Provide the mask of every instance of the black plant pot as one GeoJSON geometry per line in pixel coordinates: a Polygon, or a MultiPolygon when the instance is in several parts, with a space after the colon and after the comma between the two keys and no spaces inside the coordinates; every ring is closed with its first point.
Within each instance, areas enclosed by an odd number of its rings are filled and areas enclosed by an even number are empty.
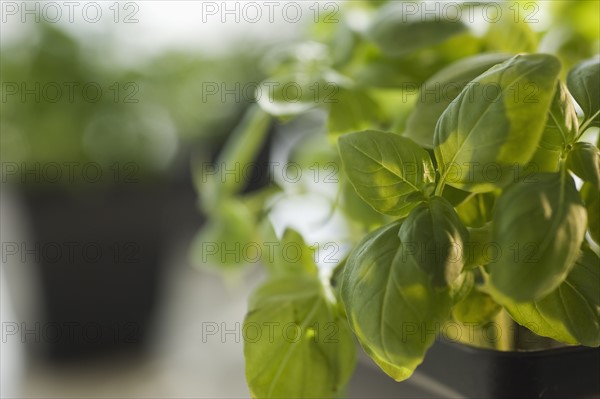
{"type": "MultiPolygon", "coordinates": [[[[36,264],[39,272],[42,306],[40,335],[33,337],[52,358],[74,358],[125,349],[139,349],[145,341],[160,294],[161,269],[163,265],[168,230],[164,219],[173,193],[163,184],[135,185],[120,184],[89,190],[70,191],[63,187],[28,190],[22,195],[31,220],[36,264]]],[[[192,213],[194,200],[190,201],[192,213]]]]}
{"type": "Polygon", "coordinates": [[[600,398],[600,348],[570,347],[524,352],[503,352],[477,348],[445,340],[438,340],[429,350],[423,362],[408,380],[398,383],[385,374],[368,356],[361,352],[356,370],[348,386],[347,393],[348,398],[449,398],[475,398],[479,399],[496,398],[576,398],[585,399],[600,398]]]}
{"type": "Polygon", "coordinates": [[[431,347],[418,371],[428,376],[456,392],[470,398],[600,398],[600,348],[574,347],[566,347],[536,351],[523,351],[505,352],[476,348],[457,343],[441,340],[431,347]]]}
{"type": "MultiPolygon", "coordinates": [[[[21,249],[22,255],[29,259],[34,256],[40,282],[41,311],[39,333],[26,335],[27,341],[32,341],[54,360],[73,359],[131,349],[141,349],[151,330],[154,312],[160,300],[162,276],[167,263],[166,252],[185,233],[198,231],[205,218],[198,210],[198,195],[194,187],[188,161],[190,154],[184,154],[180,170],[168,179],[107,185],[85,189],[62,186],[34,187],[23,185],[20,192],[31,223],[33,244],[21,249]]],[[[259,167],[253,170],[244,192],[249,192],[265,186],[271,181],[268,175],[271,138],[270,133],[254,161],[259,167]]],[[[219,151],[214,146],[209,149],[215,159],[219,151]]]]}

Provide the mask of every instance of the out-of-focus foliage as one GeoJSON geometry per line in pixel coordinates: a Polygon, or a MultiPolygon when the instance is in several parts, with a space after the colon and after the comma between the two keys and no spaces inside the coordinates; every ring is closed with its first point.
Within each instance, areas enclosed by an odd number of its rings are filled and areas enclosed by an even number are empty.
{"type": "Polygon", "coordinates": [[[111,165],[134,164],[138,177],[164,171],[178,155],[190,153],[190,145],[201,146],[200,151],[210,152],[226,137],[252,99],[236,87],[261,80],[253,50],[226,56],[206,56],[190,53],[164,53],[131,67],[98,62],[104,55],[101,42],[82,42],[56,26],[43,23],[33,27],[9,48],[3,49],[2,66],[2,161],[18,164],[20,168],[34,168],[38,165],[93,162],[110,169],[111,165]],[[223,96],[224,90],[237,91],[234,95],[223,96]]]}

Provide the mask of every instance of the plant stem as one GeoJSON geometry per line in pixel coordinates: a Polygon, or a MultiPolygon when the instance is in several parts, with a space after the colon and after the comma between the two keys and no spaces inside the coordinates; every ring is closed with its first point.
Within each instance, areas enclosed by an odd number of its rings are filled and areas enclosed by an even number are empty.
{"type": "Polygon", "coordinates": [[[513,340],[513,327],[512,329],[514,323],[512,319],[503,308],[496,317],[494,321],[497,325],[501,334],[497,343],[497,349],[501,351],[509,351],[515,348],[513,340]]]}
{"type": "Polygon", "coordinates": [[[581,137],[587,129],[596,116],[598,116],[600,114],[600,110],[593,115],[589,118],[581,125],[579,127],[579,133],[577,137],[576,137],[574,141],[577,142],[581,137]]]}
{"type": "Polygon", "coordinates": [[[444,186],[443,179],[440,179],[440,180],[436,186],[434,193],[434,195],[438,196],[442,196],[442,194],[444,186]]]}

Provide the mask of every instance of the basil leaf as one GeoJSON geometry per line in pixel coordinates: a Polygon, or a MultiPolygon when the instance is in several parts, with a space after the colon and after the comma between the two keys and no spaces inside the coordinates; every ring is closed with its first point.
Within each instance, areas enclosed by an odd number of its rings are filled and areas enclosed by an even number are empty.
{"type": "Polygon", "coordinates": [[[573,146],[567,157],[567,165],[570,170],[583,180],[591,183],[598,189],[600,189],[600,150],[595,146],[586,142],[576,142],[573,146]]]}
{"type": "Polygon", "coordinates": [[[245,319],[242,332],[244,337],[244,353],[246,361],[246,377],[252,396],[260,398],[275,398],[298,397],[316,398],[333,397],[348,381],[353,371],[355,363],[355,342],[347,323],[341,316],[339,311],[328,300],[318,279],[307,276],[284,276],[269,281],[259,288],[250,299],[248,313],[245,319]]]}
{"type": "Polygon", "coordinates": [[[339,140],[339,147],[344,169],[351,183],[360,197],[380,213],[398,216],[405,216],[422,198],[421,192],[428,183],[432,183],[434,178],[434,170],[428,153],[410,140],[395,134],[376,131],[364,131],[341,136],[339,140]]]}
{"type": "Polygon", "coordinates": [[[552,338],[558,341],[570,344],[580,344],[593,347],[600,346],[600,284],[600,258],[588,248],[584,248],[571,271],[563,283],[556,289],[548,295],[534,302],[519,303],[511,302],[503,304],[513,319],[539,335],[552,338]]]}
{"type": "Polygon", "coordinates": [[[592,239],[598,244],[600,244],[600,191],[595,187],[589,183],[584,183],[581,189],[580,194],[585,204],[588,216],[588,230],[592,239]]]}
{"type": "MultiPolygon", "coordinates": [[[[527,22],[512,17],[516,11],[513,7],[521,7],[518,2],[514,3],[504,3],[500,2],[501,8],[497,10],[499,11],[498,19],[489,23],[489,28],[485,36],[485,40],[488,48],[493,51],[500,51],[517,53],[526,52],[530,53],[536,51],[537,47],[537,38],[535,33],[527,22]]],[[[526,13],[528,11],[521,11],[526,13]]]]}
{"type": "Polygon", "coordinates": [[[475,274],[471,271],[466,271],[461,273],[457,279],[450,285],[450,295],[452,299],[452,304],[454,305],[460,302],[465,299],[473,288],[475,284],[475,274]]]}
{"type": "Polygon", "coordinates": [[[379,9],[368,29],[367,36],[388,56],[397,57],[405,55],[420,49],[440,43],[466,30],[466,26],[459,21],[449,19],[444,17],[443,12],[436,15],[429,13],[425,14],[421,11],[427,6],[425,1],[394,1],[379,9]],[[413,11],[407,10],[409,6],[413,11]]]}
{"type": "Polygon", "coordinates": [[[434,148],[434,132],[437,121],[447,107],[460,93],[469,82],[493,66],[507,60],[511,55],[494,53],[492,54],[483,54],[465,58],[450,65],[438,72],[424,83],[421,88],[413,110],[407,122],[406,130],[403,134],[425,148],[434,148]]]}
{"type": "Polygon", "coordinates": [[[587,221],[586,213],[572,178],[567,174],[538,174],[536,182],[521,181],[509,187],[497,200],[492,229],[492,241],[498,245],[501,255],[491,262],[491,283],[498,293],[516,301],[524,301],[537,300],[548,294],[562,282],[571,269],[578,255],[580,246],[584,237],[587,221]]]}
{"type": "Polygon", "coordinates": [[[564,83],[560,81],[557,84],[557,88],[549,110],[549,115],[540,143],[540,147],[550,150],[561,152],[567,144],[572,143],[577,136],[578,130],[578,125],[577,116],[574,105],[571,99],[568,91],[564,83]]]}
{"type": "Polygon", "coordinates": [[[492,193],[480,193],[473,195],[467,200],[456,207],[456,211],[460,219],[465,226],[472,227],[482,227],[492,219],[493,209],[496,198],[496,194],[492,193]]]}
{"type": "Polygon", "coordinates": [[[382,214],[376,211],[367,203],[361,198],[358,195],[348,180],[344,178],[341,183],[341,205],[344,212],[349,218],[366,226],[381,226],[385,221],[385,216],[382,214]]]}
{"type": "Polygon", "coordinates": [[[541,138],[537,149],[528,166],[536,172],[558,172],[559,168],[560,158],[563,150],[577,137],[578,129],[577,115],[572,101],[565,85],[560,80],[557,84],[557,88],[548,113],[548,118],[541,138]]]}
{"type": "Polygon", "coordinates": [[[471,197],[472,193],[455,188],[449,185],[445,185],[443,189],[442,196],[447,200],[454,206],[458,206],[466,201],[471,197]]]}
{"type": "Polygon", "coordinates": [[[304,274],[316,276],[318,271],[314,261],[314,250],[306,245],[301,235],[293,229],[287,228],[284,232],[280,242],[272,242],[265,246],[264,255],[262,260],[266,263],[271,263],[271,268],[275,273],[284,274],[304,274]],[[274,250],[272,244],[278,244],[274,250]]]}
{"type": "Polygon", "coordinates": [[[464,243],[468,237],[468,232],[462,224],[452,206],[443,197],[433,197],[427,202],[419,204],[409,215],[400,228],[399,233],[402,249],[401,254],[412,259],[400,259],[404,262],[411,262],[419,266],[429,277],[434,287],[446,287],[456,280],[463,268],[465,259],[463,255],[464,243]]]}
{"type": "Polygon", "coordinates": [[[567,85],[571,93],[583,111],[585,116],[586,121],[591,119],[590,126],[600,127],[600,55],[596,57],[586,60],[578,64],[569,71],[567,78],[567,85]]]}
{"type": "Polygon", "coordinates": [[[199,267],[241,268],[256,258],[254,253],[247,253],[241,249],[246,247],[250,252],[255,248],[256,234],[254,225],[255,217],[245,204],[235,198],[228,198],[221,201],[218,208],[214,210],[209,221],[200,230],[193,239],[190,256],[193,264],[199,267]]]}
{"type": "Polygon", "coordinates": [[[381,115],[380,108],[376,101],[364,90],[357,90],[341,89],[331,104],[328,121],[328,134],[332,136],[337,136],[342,134],[364,130],[377,124],[381,119],[381,115]]]}
{"type": "Polygon", "coordinates": [[[398,235],[400,223],[396,222],[377,229],[366,236],[351,253],[345,266],[341,289],[341,295],[350,324],[365,352],[389,375],[397,381],[406,380],[422,361],[426,351],[434,342],[436,330],[449,316],[451,299],[448,290],[435,290],[430,286],[428,276],[408,257],[404,256],[398,235]]]}
{"type": "Polygon", "coordinates": [[[477,288],[473,288],[469,293],[465,299],[454,306],[452,310],[452,314],[454,319],[462,323],[470,323],[480,325],[484,324],[490,321],[499,313],[502,308],[491,296],[477,288]]]}
{"type": "Polygon", "coordinates": [[[486,265],[497,256],[496,249],[497,249],[491,241],[491,233],[488,225],[476,228],[468,228],[469,234],[469,238],[465,246],[465,257],[466,261],[465,268],[467,270],[486,265]]]}
{"type": "Polygon", "coordinates": [[[476,192],[485,192],[507,185],[511,180],[515,165],[525,165],[532,157],[542,135],[551,101],[553,97],[561,63],[554,56],[541,54],[516,56],[505,62],[492,68],[472,81],[448,107],[439,119],[434,136],[435,154],[441,176],[441,181],[458,188],[476,192]]]}

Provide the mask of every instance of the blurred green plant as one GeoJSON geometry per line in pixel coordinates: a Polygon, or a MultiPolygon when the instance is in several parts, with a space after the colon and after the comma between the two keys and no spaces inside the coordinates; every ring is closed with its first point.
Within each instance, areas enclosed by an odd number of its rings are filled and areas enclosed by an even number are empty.
{"type": "MultiPolygon", "coordinates": [[[[510,337],[511,320],[554,342],[539,340],[538,349],[556,343],[600,346],[600,302],[597,207],[600,154],[597,143],[586,142],[598,132],[599,67],[598,2],[518,2],[494,3],[501,11],[474,22],[452,17],[447,13],[407,15],[405,6],[420,8],[422,2],[347,2],[337,24],[318,23],[308,41],[274,51],[265,57],[266,81],[280,84],[250,110],[220,158],[223,165],[247,164],[267,137],[268,121],[276,121],[284,131],[288,122],[301,120],[315,108],[326,114],[322,128],[327,138],[299,137],[290,159],[310,172],[315,165],[342,165],[330,207],[346,216],[354,250],[331,271],[317,270],[311,257],[302,267],[288,258],[263,259],[271,275],[251,300],[243,331],[270,323],[293,326],[299,331],[292,345],[284,334],[244,337],[247,379],[253,397],[336,397],[350,376],[348,364],[355,361],[348,325],[365,351],[388,375],[399,381],[410,377],[436,338],[449,322],[466,332],[469,326],[479,338],[496,322],[503,330],[503,339],[464,339],[465,343],[502,350],[515,349],[519,344],[510,337]],[[314,331],[325,322],[339,332],[325,347],[314,331]],[[283,88],[295,84],[303,94],[291,101],[283,88]],[[573,174],[586,182],[578,189],[573,174]],[[501,256],[491,256],[486,250],[493,247],[501,256]]],[[[290,229],[276,238],[269,217],[274,201],[297,194],[298,188],[272,185],[261,191],[243,195],[244,178],[233,183],[220,173],[207,177],[196,169],[204,211],[215,221],[200,233],[193,254],[198,263],[236,271],[246,262],[204,258],[207,241],[214,245],[212,254],[250,242],[263,247],[274,240],[309,251],[305,237],[290,229]],[[216,195],[206,199],[203,191],[212,186],[216,195]]],[[[477,15],[488,11],[486,3],[468,4],[477,15]]]]}
{"type": "MultiPolygon", "coordinates": [[[[224,101],[220,95],[206,96],[207,85],[232,87],[241,82],[260,81],[263,75],[256,66],[256,54],[261,46],[245,52],[241,49],[233,55],[207,56],[200,54],[166,52],[128,68],[117,63],[110,67],[98,60],[106,51],[101,42],[89,41],[84,44],[59,27],[46,23],[27,26],[28,32],[3,51],[1,84],[2,88],[1,155],[4,165],[5,181],[21,181],[32,185],[44,183],[44,179],[33,175],[49,165],[60,165],[65,175],[68,171],[64,165],[71,164],[71,171],[80,171],[83,165],[94,163],[114,181],[116,171],[143,179],[164,174],[178,156],[189,156],[190,147],[209,154],[219,147],[232,127],[238,122],[252,99],[241,97],[236,101],[224,101]]],[[[81,172],[60,180],[67,184],[84,182],[81,172]]]]}

